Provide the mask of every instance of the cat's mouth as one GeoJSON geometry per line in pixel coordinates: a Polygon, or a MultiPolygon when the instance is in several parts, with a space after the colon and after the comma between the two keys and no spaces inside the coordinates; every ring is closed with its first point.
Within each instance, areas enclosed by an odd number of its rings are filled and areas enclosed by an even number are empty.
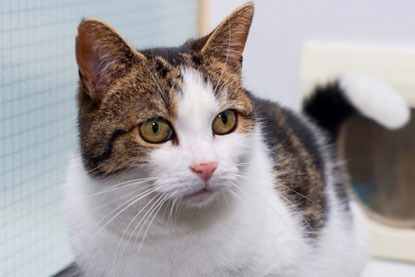
{"type": "Polygon", "coordinates": [[[214,191],[210,189],[206,188],[204,188],[200,190],[186,195],[184,195],[183,199],[188,200],[195,203],[201,203],[207,201],[214,193],[214,191]]]}

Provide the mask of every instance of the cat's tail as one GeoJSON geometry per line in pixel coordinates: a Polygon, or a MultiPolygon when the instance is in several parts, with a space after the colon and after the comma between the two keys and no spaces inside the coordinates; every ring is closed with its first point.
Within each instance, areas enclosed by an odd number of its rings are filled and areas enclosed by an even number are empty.
{"type": "Polygon", "coordinates": [[[327,131],[332,142],[337,140],[339,130],[342,124],[347,118],[353,114],[358,113],[372,120],[389,129],[396,129],[402,127],[409,121],[410,115],[410,109],[406,102],[399,93],[386,84],[375,78],[370,76],[353,74],[341,76],[336,81],[325,86],[320,86],[315,89],[309,97],[304,100],[303,105],[303,112],[317,123],[323,129],[327,131]]]}

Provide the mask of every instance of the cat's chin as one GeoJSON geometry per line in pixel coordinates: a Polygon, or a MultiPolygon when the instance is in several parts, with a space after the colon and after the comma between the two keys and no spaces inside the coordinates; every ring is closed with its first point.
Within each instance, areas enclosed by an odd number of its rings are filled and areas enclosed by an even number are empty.
{"type": "Polygon", "coordinates": [[[184,196],[183,200],[188,201],[196,203],[202,203],[209,200],[213,195],[215,193],[212,190],[204,188],[204,189],[198,191],[185,196],[184,196]]]}
{"type": "Polygon", "coordinates": [[[218,192],[218,191],[213,190],[205,188],[204,188],[200,190],[186,195],[182,198],[182,203],[188,207],[191,208],[205,207],[214,201],[218,192]]]}

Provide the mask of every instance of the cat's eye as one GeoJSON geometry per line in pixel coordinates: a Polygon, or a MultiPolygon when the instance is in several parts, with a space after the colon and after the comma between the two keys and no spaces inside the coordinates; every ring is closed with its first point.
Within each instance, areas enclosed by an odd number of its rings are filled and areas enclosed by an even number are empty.
{"type": "Polygon", "coordinates": [[[235,111],[233,110],[227,110],[218,114],[214,120],[212,126],[212,128],[215,134],[220,135],[225,135],[230,133],[235,129],[237,122],[237,116],[235,111]]]}
{"type": "Polygon", "coordinates": [[[169,122],[161,118],[154,118],[142,123],[139,127],[139,131],[142,138],[146,141],[152,143],[160,143],[164,142],[168,140],[172,137],[173,132],[169,122]]]}

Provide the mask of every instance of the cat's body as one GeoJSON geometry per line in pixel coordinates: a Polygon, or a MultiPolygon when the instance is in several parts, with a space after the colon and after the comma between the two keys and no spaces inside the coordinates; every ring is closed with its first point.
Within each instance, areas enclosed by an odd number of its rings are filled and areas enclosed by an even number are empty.
{"type": "MultiPolygon", "coordinates": [[[[276,193],[274,178],[270,173],[270,160],[259,138],[252,146],[256,150],[252,162],[256,164],[250,168],[251,182],[241,181],[239,197],[234,199],[231,207],[219,207],[207,211],[207,213],[191,219],[192,224],[178,223],[179,219],[173,217],[170,221],[154,219],[150,232],[142,243],[142,238],[130,237],[129,233],[122,235],[126,224],[134,215],[130,214],[113,221],[110,228],[102,230],[102,225],[96,222],[110,211],[105,210],[95,215],[90,214],[95,207],[106,202],[91,203],[85,196],[94,193],[102,183],[96,183],[87,176],[76,162],[71,172],[68,205],[68,210],[73,211],[71,225],[72,242],[76,253],[80,253],[77,261],[87,276],[311,276],[357,276],[363,267],[366,257],[364,230],[365,225],[359,210],[352,204],[348,212],[343,209],[344,199],[339,199],[334,192],[334,186],[331,182],[326,189],[330,208],[326,211],[327,221],[325,225],[319,232],[317,239],[313,239],[306,233],[311,231],[303,224],[301,211],[296,215],[297,210],[289,208],[286,201],[276,193]],[[117,252],[123,252],[122,258],[115,263],[117,252]],[[101,238],[91,240],[99,231],[101,238]]],[[[141,210],[141,206],[137,206],[136,211],[141,210]]]]}
{"type": "MultiPolygon", "coordinates": [[[[263,134],[258,130],[249,146],[253,153],[246,174],[249,179],[240,181],[238,197],[218,200],[218,206],[190,219],[179,219],[174,216],[169,220],[155,218],[144,242],[141,237],[130,237],[129,233],[121,235],[134,214],[121,215],[111,222],[111,228],[102,228],[103,224],[96,224],[100,219],[105,217],[117,204],[93,215],[92,211],[105,203],[105,199],[87,197],[124,180],[111,180],[108,185],[92,179],[85,172],[78,158],[72,163],[67,189],[67,210],[75,214],[70,214],[72,230],[72,242],[78,256],[78,262],[86,276],[311,276],[357,276],[361,270],[366,259],[365,238],[365,224],[359,209],[352,204],[347,208],[348,200],[336,193],[335,180],[330,174],[332,164],[327,161],[327,183],[324,194],[327,202],[323,211],[325,219],[322,227],[315,231],[304,222],[303,209],[296,207],[291,207],[279,193],[287,190],[283,181],[279,184],[275,182],[272,160],[269,153],[270,149],[265,146],[263,134]],[[116,261],[117,252],[123,252],[122,260],[116,261]],[[93,238],[100,232],[100,238],[93,238]]],[[[284,174],[296,175],[300,178],[308,178],[299,167],[281,172],[281,180],[284,174]]],[[[298,195],[298,202],[313,202],[298,195]]],[[[311,203],[309,208],[319,210],[318,204],[311,203]]],[[[137,205],[133,211],[140,211],[143,206],[137,205]]]]}
{"type": "Polygon", "coordinates": [[[327,144],[335,141],[340,122],[360,108],[347,103],[353,100],[337,86],[330,86],[315,94],[305,106],[306,113],[320,124],[319,128],[306,118],[270,102],[258,99],[242,88],[240,77],[241,55],[253,14],[252,4],[246,4],[226,19],[213,33],[202,39],[188,42],[181,48],[136,52],[113,29],[94,19],[81,23],[77,43],[77,56],[81,77],[81,87],[79,92],[81,148],[70,167],[66,184],[66,209],[70,235],[80,275],[89,276],[358,276],[366,260],[365,223],[360,210],[349,198],[345,188],[346,178],[339,164],[334,147],[327,144]],[[343,115],[328,122],[312,108],[322,103],[327,112],[338,107],[329,105],[318,96],[331,94],[341,99],[343,115]],[[164,137],[158,137],[163,127],[168,129],[164,137]]]}

